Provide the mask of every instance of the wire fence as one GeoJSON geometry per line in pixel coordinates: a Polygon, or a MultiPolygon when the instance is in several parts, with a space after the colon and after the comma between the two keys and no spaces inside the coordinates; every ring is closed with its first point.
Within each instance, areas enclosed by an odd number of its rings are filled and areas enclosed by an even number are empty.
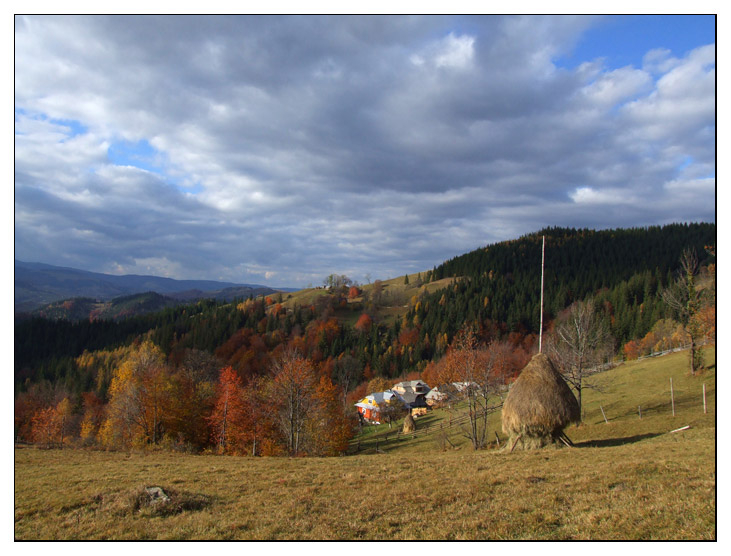
{"type": "MultiPolygon", "coordinates": [[[[382,447],[408,439],[414,439],[439,433],[447,433],[457,428],[462,429],[463,425],[468,424],[472,418],[469,413],[464,413],[458,416],[446,418],[436,423],[426,425],[409,432],[403,432],[402,428],[377,435],[370,438],[360,439],[351,444],[347,454],[353,454],[374,450],[378,453],[382,447]]],[[[661,356],[689,349],[691,344],[673,348],[643,356],[637,359],[641,360],[661,356]]],[[[597,374],[614,368],[622,364],[622,362],[608,362],[587,372],[586,376],[597,374]]],[[[477,413],[473,418],[478,419],[502,409],[503,403],[501,395],[501,403],[490,406],[477,413]]],[[[638,408],[641,419],[643,412],[653,411],[654,407],[638,408]]],[[[703,388],[703,400],[704,414],[706,410],[705,387],[704,383],[703,388]]],[[[605,410],[600,406],[603,414],[605,410]]],[[[699,347],[706,344],[703,342],[699,347]]],[[[604,416],[605,422],[608,417],[604,416]]]]}

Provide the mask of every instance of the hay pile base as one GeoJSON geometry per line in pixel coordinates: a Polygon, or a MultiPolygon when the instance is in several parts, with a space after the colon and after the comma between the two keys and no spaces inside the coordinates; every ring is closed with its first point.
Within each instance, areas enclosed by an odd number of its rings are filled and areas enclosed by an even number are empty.
{"type": "Polygon", "coordinates": [[[510,437],[504,449],[510,451],[517,449],[528,450],[542,448],[546,446],[563,446],[563,429],[570,423],[579,421],[580,413],[577,400],[566,383],[545,354],[537,354],[523,370],[509,392],[502,409],[502,431],[510,437]]]}
{"type": "Polygon", "coordinates": [[[413,416],[410,414],[404,419],[402,432],[405,433],[410,433],[415,431],[415,422],[413,416]]]}

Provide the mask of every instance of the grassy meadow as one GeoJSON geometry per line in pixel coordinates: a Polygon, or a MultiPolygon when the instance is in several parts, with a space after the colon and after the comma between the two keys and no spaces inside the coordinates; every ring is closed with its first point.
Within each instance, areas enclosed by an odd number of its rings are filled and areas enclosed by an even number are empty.
{"type": "MultiPolygon", "coordinates": [[[[393,440],[397,425],[367,427],[353,444],[355,454],[336,458],[253,458],[150,452],[121,453],[74,449],[48,450],[18,446],[15,451],[15,539],[323,539],[362,540],[428,539],[473,540],[502,539],[716,539],[716,418],[715,349],[709,348],[705,353],[707,369],[693,378],[687,372],[687,352],[625,364],[591,378],[601,389],[585,391],[585,423],[566,429],[576,447],[509,453],[497,449],[497,441],[488,449],[475,452],[457,428],[393,440]],[[144,486],[161,486],[171,497],[171,503],[152,506],[139,503],[144,486]],[[672,376],[676,416],[672,416],[669,380],[672,376]],[[702,387],[706,383],[707,413],[703,412],[702,387]],[[689,424],[689,430],[669,432],[689,424]]],[[[448,423],[459,411],[436,410],[417,420],[417,429],[448,423]]],[[[499,411],[491,416],[489,438],[500,434],[499,411]]]]}
{"type": "MultiPolygon", "coordinates": [[[[381,281],[382,294],[379,306],[375,308],[375,317],[380,322],[391,324],[397,319],[401,318],[408,310],[411,298],[423,291],[430,293],[446,287],[458,280],[452,277],[424,284],[418,282],[419,274],[423,278],[426,273],[408,274],[410,284],[404,284],[405,276],[381,281]]],[[[333,295],[329,290],[321,288],[307,288],[293,293],[283,294],[283,306],[288,309],[293,309],[295,305],[304,306],[314,305],[319,298],[333,295]]],[[[345,308],[336,309],[334,316],[343,324],[353,326],[362,313],[364,296],[349,300],[345,308]]],[[[375,284],[365,284],[360,286],[364,294],[369,295],[374,290],[375,284]]]]}

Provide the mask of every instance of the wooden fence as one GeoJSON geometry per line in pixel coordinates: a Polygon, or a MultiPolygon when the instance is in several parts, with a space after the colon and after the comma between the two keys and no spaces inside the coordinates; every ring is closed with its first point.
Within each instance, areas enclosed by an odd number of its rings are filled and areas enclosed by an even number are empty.
{"type": "MultiPolygon", "coordinates": [[[[470,422],[470,415],[466,413],[457,417],[444,419],[438,423],[428,425],[418,428],[411,432],[404,433],[401,428],[370,439],[358,441],[349,449],[348,453],[351,454],[374,448],[379,451],[381,447],[390,443],[399,442],[408,439],[414,439],[421,437],[452,430],[470,422]]],[[[502,400],[500,403],[489,407],[475,415],[477,419],[484,417],[485,413],[490,414],[502,408],[502,400]]]]}

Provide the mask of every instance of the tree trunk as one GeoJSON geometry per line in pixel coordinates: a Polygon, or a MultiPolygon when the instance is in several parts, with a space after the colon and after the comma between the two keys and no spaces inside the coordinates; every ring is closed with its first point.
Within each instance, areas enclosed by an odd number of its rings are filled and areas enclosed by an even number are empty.
{"type": "Polygon", "coordinates": [[[228,395],[228,391],[226,397],[224,408],[223,419],[222,426],[221,437],[219,441],[219,444],[223,452],[225,452],[226,444],[226,439],[227,415],[228,395]]]}
{"type": "Polygon", "coordinates": [[[583,417],[582,396],[582,387],[581,382],[578,383],[577,392],[577,400],[579,408],[579,422],[582,423],[583,421],[583,417]]]}

